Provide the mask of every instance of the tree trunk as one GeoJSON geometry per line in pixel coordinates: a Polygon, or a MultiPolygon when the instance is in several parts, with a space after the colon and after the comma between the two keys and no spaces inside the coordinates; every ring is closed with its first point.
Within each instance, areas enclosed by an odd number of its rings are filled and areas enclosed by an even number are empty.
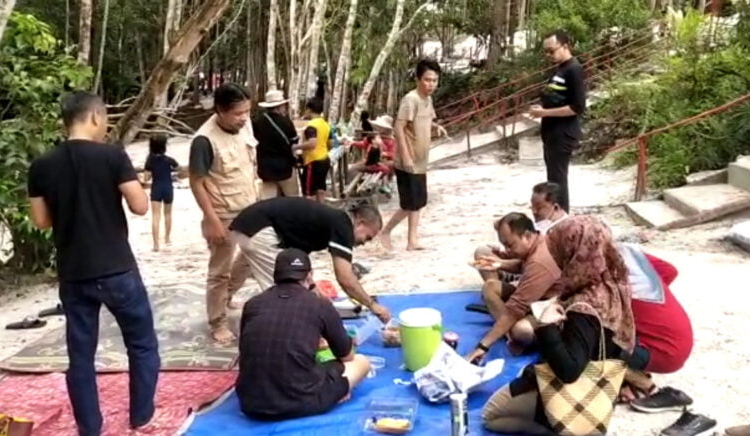
{"type": "Polygon", "coordinates": [[[276,48],[276,37],[277,23],[280,18],[278,15],[278,0],[270,0],[269,19],[267,43],[266,62],[266,68],[268,88],[270,90],[275,90],[277,87],[275,50],[276,48]]]}
{"type": "Polygon", "coordinates": [[[187,63],[190,55],[195,48],[228,8],[231,0],[208,0],[201,4],[187,22],[181,27],[169,52],[158,63],[136,99],[119,121],[113,132],[113,136],[125,144],[130,143],[135,137],[144,124],[153,109],[155,101],[168,87],[177,71],[187,63]]]}
{"type": "Polygon", "coordinates": [[[397,101],[397,88],[396,73],[393,69],[389,72],[388,83],[388,89],[386,107],[386,113],[388,114],[395,115],[397,101]]]}
{"type": "Polygon", "coordinates": [[[331,123],[337,123],[341,114],[341,98],[345,88],[344,79],[347,64],[351,56],[351,52],[353,29],[356,20],[358,0],[350,0],[350,5],[343,38],[340,54],[339,55],[332,93],[332,98],[328,118],[331,123]]]}
{"type": "Polygon", "coordinates": [[[401,29],[401,23],[403,19],[405,0],[397,0],[396,12],[392,26],[385,44],[376,58],[368,78],[363,87],[353,111],[350,117],[350,124],[355,125],[361,112],[367,107],[370,95],[385,62],[389,56],[396,42],[411,25],[417,16],[427,7],[431,4],[430,2],[424,3],[419,7],[406,25],[401,29]]]}
{"type": "Polygon", "coordinates": [[[314,96],[317,87],[317,83],[319,75],[319,53],[326,9],[327,5],[327,0],[317,0],[311,28],[310,47],[307,71],[307,77],[306,96],[310,97],[314,96]]]}
{"type": "MultiPolygon", "coordinates": [[[[701,13],[705,13],[706,7],[706,0],[699,0],[697,10],[701,13]]],[[[718,0],[713,0],[716,1],[718,0]]]]}
{"type": "Polygon", "coordinates": [[[493,0],[492,18],[492,29],[490,39],[490,44],[487,61],[488,67],[496,65],[502,57],[505,50],[506,41],[505,26],[506,3],[511,0],[493,0]]]}
{"type": "MultiPolygon", "coordinates": [[[[527,10],[527,0],[517,0],[517,21],[519,29],[523,29],[525,25],[525,21],[527,10]]],[[[652,0],[653,3],[657,0],[652,0]]]]}
{"type": "MultiPolygon", "coordinates": [[[[66,13],[65,22],[65,31],[64,42],[66,50],[70,45],[70,17],[71,13],[70,4],[70,0],[65,0],[65,9],[66,13]]],[[[0,32],[0,38],[2,33],[0,32]]],[[[11,0],[14,1],[16,0],[11,0]]]]}
{"type": "Polygon", "coordinates": [[[289,114],[292,119],[296,119],[299,112],[299,97],[298,92],[299,68],[299,29],[297,23],[297,0],[290,0],[289,7],[289,25],[290,47],[290,62],[286,86],[289,100],[289,114]]]}
{"type": "Polygon", "coordinates": [[[94,93],[98,93],[101,82],[101,78],[103,66],[104,54],[106,44],[107,30],[109,17],[110,5],[110,0],[104,0],[104,10],[103,14],[101,36],[98,56],[97,69],[95,77],[94,84],[92,89],[94,93]]]}
{"type": "Polygon", "coordinates": [[[11,14],[15,6],[16,0],[0,0],[0,40],[1,40],[8,21],[11,14]]]}
{"type": "Polygon", "coordinates": [[[88,65],[90,60],[91,38],[92,14],[92,0],[80,0],[79,34],[78,47],[78,62],[88,65]]]}

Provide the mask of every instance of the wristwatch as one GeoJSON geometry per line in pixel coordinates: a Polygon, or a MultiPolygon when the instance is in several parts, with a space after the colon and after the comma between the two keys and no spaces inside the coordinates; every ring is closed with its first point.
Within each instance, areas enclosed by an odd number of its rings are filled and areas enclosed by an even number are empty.
{"type": "Polygon", "coordinates": [[[489,351],[489,347],[488,347],[485,345],[480,341],[476,346],[476,348],[481,350],[486,353],[487,352],[489,351]]]}

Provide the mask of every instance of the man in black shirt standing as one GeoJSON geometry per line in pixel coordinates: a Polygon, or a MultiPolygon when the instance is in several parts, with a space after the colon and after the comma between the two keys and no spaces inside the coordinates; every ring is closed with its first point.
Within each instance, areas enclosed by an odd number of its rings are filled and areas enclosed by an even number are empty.
{"type": "Polygon", "coordinates": [[[533,105],[528,114],[542,119],[541,134],[544,147],[544,157],[547,170],[547,178],[549,182],[557,183],[561,189],[560,206],[569,213],[568,168],[572,152],[578,147],[582,135],[580,119],[586,108],[586,92],[583,68],[571,52],[571,42],[568,34],[563,31],[556,31],[544,40],[544,51],[548,58],[557,65],[557,69],[547,83],[541,98],[542,105],[533,105]]]}
{"type": "Polygon", "coordinates": [[[314,285],[310,259],[303,250],[289,248],[280,252],[276,259],[273,273],[275,285],[265,292],[250,299],[244,306],[240,325],[239,370],[236,387],[242,411],[250,417],[268,420],[280,420],[324,413],[348,398],[352,389],[363,380],[369,371],[370,365],[366,357],[354,354],[352,340],[347,333],[336,310],[330,302],[319,297],[311,290],[314,285]],[[321,338],[326,341],[336,360],[321,364],[316,363],[316,354],[321,338]]]}
{"type": "Polygon", "coordinates": [[[273,283],[274,261],[283,248],[296,248],[308,253],[327,249],[331,254],[336,278],[343,290],[351,297],[367,307],[385,323],[392,317],[387,308],[380,305],[363,289],[352,268],[353,248],[371,240],[382,229],[382,218],[377,208],[369,205],[358,205],[348,212],[299,197],[283,197],[266,200],[253,204],[241,212],[230,225],[232,239],[236,241],[250,266],[253,277],[257,280],[262,290],[269,288],[273,283]]]}
{"type": "Polygon", "coordinates": [[[28,189],[32,222],[41,229],[52,228],[57,254],[57,263],[60,297],[66,318],[66,334],[69,362],[66,378],[68,391],[80,435],[100,435],[102,426],[102,417],[99,407],[94,359],[98,340],[99,314],[102,305],[106,306],[120,326],[129,358],[130,380],[130,424],[134,429],[146,425],[154,415],[154,397],[160,365],[158,346],[149,299],[128,241],[128,226],[122,203],[123,197],[132,213],[143,216],[147,213],[149,200],[138,180],[129,157],[122,149],[103,143],[107,130],[106,106],[99,96],[79,91],[67,97],[62,102],[62,116],[69,135],[67,140],[32,163],[29,172],[28,189]]]}
{"type": "Polygon", "coordinates": [[[271,90],[266,93],[265,100],[258,105],[266,109],[254,118],[252,123],[255,136],[258,141],[257,149],[258,175],[262,181],[261,194],[262,199],[273,198],[282,195],[286,197],[299,196],[298,177],[294,170],[296,162],[292,147],[299,142],[299,137],[292,121],[286,114],[286,109],[288,101],[281,90],[271,90]]]}

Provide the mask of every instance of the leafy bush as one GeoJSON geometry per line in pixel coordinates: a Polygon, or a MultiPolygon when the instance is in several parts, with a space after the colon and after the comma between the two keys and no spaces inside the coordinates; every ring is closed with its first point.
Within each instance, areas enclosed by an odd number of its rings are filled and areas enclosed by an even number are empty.
{"type": "Polygon", "coordinates": [[[586,51],[594,45],[603,31],[611,28],[628,29],[640,29],[646,26],[651,14],[647,7],[647,2],[640,0],[580,0],[574,1],[552,0],[540,0],[534,3],[534,13],[531,25],[538,35],[544,35],[558,29],[564,29],[569,33],[577,44],[579,51],[586,51]]]}
{"type": "MultiPolygon", "coordinates": [[[[750,92],[750,52],[745,45],[747,36],[738,31],[728,46],[717,48],[704,43],[704,15],[689,11],[676,25],[673,34],[673,54],[661,60],[662,73],[651,77],[618,75],[607,87],[611,96],[593,111],[590,131],[597,131],[603,126],[609,126],[615,137],[604,138],[610,145],[618,138],[629,138],[701,113],[730,101],[750,92]]],[[[688,126],[679,127],[651,138],[648,144],[649,186],[660,188],[683,184],[687,175],[692,172],[723,168],[738,155],[750,150],[750,139],[747,135],[750,121],[750,108],[742,107],[688,126]]],[[[636,161],[635,150],[618,154],[616,162],[621,165],[629,165],[636,161]]]]}
{"type": "Polygon", "coordinates": [[[36,272],[50,266],[53,261],[53,249],[49,233],[35,230],[29,218],[26,185],[28,167],[31,161],[53,146],[61,137],[59,118],[59,101],[62,93],[85,85],[91,76],[90,68],[79,65],[74,58],[65,53],[61,43],[52,34],[48,25],[27,14],[14,13],[11,16],[0,47],[0,141],[0,219],[11,231],[14,247],[14,255],[10,262],[12,267],[25,272],[36,272]]]}

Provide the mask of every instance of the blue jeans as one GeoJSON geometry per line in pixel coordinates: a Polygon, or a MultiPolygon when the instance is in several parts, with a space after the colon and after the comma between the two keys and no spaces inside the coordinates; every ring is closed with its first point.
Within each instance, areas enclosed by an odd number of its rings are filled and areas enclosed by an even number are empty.
{"type": "Polygon", "coordinates": [[[66,380],[73,411],[81,436],[97,436],[101,433],[102,418],[99,406],[94,359],[98,341],[100,311],[102,304],[112,313],[121,329],[129,360],[130,380],[130,422],[133,427],[144,425],[152,418],[154,411],[154,398],[160,366],[160,360],[152,313],[145,287],[137,269],[103,278],[76,282],[60,282],[60,297],[66,317],[66,334],[69,362],[66,380]]]}

